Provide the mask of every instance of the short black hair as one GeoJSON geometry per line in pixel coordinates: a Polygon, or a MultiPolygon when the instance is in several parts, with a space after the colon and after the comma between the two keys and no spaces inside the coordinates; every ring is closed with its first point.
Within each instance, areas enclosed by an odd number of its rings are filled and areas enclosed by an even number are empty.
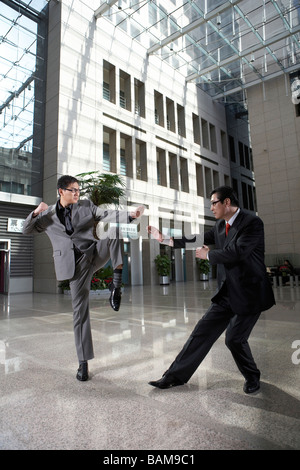
{"type": "Polygon", "coordinates": [[[231,202],[231,205],[235,207],[239,207],[239,203],[237,195],[233,188],[229,186],[220,186],[220,187],[213,189],[210,194],[210,198],[213,194],[218,194],[218,199],[223,202],[226,198],[229,198],[231,202]]]}
{"type": "Polygon", "coordinates": [[[69,175],[64,175],[60,177],[57,182],[57,189],[66,189],[69,185],[73,183],[78,183],[79,185],[79,181],[74,177],[69,175]]]}

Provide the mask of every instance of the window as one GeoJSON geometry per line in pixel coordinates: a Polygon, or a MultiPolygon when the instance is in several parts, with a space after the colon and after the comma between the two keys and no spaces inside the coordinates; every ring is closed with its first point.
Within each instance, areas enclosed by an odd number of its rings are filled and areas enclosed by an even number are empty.
{"type": "Polygon", "coordinates": [[[238,183],[237,179],[233,178],[232,179],[232,187],[237,195],[237,196],[239,200],[239,190],[238,183]]]}
{"type": "Polygon", "coordinates": [[[250,163],[249,150],[248,146],[244,145],[244,149],[245,163],[245,167],[248,169],[250,169],[250,163]]]}
{"type": "Polygon", "coordinates": [[[245,166],[244,155],[244,147],[243,143],[239,141],[238,144],[239,149],[239,153],[240,165],[244,167],[245,166]]]}
{"type": "Polygon", "coordinates": [[[213,170],[213,184],[214,188],[220,187],[219,186],[219,173],[217,171],[213,170]]]}
{"type": "Polygon", "coordinates": [[[110,162],[109,147],[109,143],[103,143],[103,171],[108,172],[110,172],[110,162]]]}
{"type": "Polygon", "coordinates": [[[157,148],[156,151],[156,158],[157,178],[157,183],[158,185],[167,186],[166,164],[166,154],[165,150],[157,148]]]}
{"type": "Polygon", "coordinates": [[[103,63],[103,99],[107,100],[113,103],[115,103],[115,67],[111,64],[108,62],[104,60],[103,63]]]}
{"type": "Polygon", "coordinates": [[[185,111],[183,106],[177,105],[177,110],[178,128],[178,134],[183,137],[186,137],[185,118],[185,111]]]}
{"type": "Polygon", "coordinates": [[[170,188],[172,188],[178,190],[178,170],[177,159],[177,155],[172,153],[169,153],[169,174],[170,188]]]}
{"type": "Polygon", "coordinates": [[[246,183],[242,182],[242,191],[243,207],[246,209],[248,209],[248,194],[247,187],[246,183]]]}
{"type": "Polygon", "coordinates": [[[105,82],[103,82],[103,98],[106,100],[110,101],[110,92],[109,83],[105,82]]]}
{"type": "Polygon", "coordinates": [[[0,191],[15,194],[24,195],[21,202],[25,203],[26,196],[41,197],[43,192],[44,140],[44,110],[46,99],[46,64],[48,17],[48,12],[46,8],[40,13],[46,2],[38,2],[34,9],[25,2],[5,2],[5,6],[1,1],[0,11],[1,45],[1,101],[0,122],[1,136],[0,151],[1,173],[0,191]]]}
{"type": "Polygon", "coordinates": [[[249,184],[248,187],[248,193],[249,209],[253,211],[254,211],[254,200],[253,195],[252,188],[249,184]]]}
{"type": "Polygon", "coordinates": [[[189,192],[189,188],[188,171],[188,163],[186,158],[184,158],[180,157],[180,176],[181,186],[181,190],[185,192],[189,192]]]}
{"type": "Polygon", "coordinates": [[[235,146],[235,142],[233,137],[231,136],[228,137],[229,141],[229,145],[230,159],[232,162],[236,162],[235,146]]]}
{"type": "Polygon", "coordinates": [[[103,171],[111,172],[116,173],[116,132],[113,130],[105,127],[103,130],[103,171]]]}
{"type": "Polygon", "coordinates": [[[200,129],[200,125],[199,116],[193,113],[192,115],[193,127],[193,131],[194,143],[201,145],[200,129]]]}
{"type": "Polygon", "coordinates": [[[155,116],[155,124],[159,125],[163,127],[164,127],[164,118],[163,99],[163,95],[156,91],[154,91],[154,96],[155,116]]]}
{"type": "Polygon", "coordinates": [[[129,111],[131,111],[131,84],[130,75],[120,70],[119,84],[120,90],[120,107],[121,107],[129,111]]]}
{"type": "Polygon", "coordinates": [[[175,116],[174,101],[168,98],[166,98],[166,102],[167,118],[167,129],[173,132],[175,132],[175,116]]]}
{"type": "Polygon", "coordinates": [[[228,159],[228,154],[227,141],[226,134],[225,132],[221,130],[220,132],[221,134],[221,138],[222,156],[227,159],[228,159]]]}
{"type": "Polygon", "coordinates": [[[144,118],[145,118],[145,84],[136,79],[134,79],[134,90],[135,110],[135,114],[144,118]]]}
{"type": "Polygon", "coordinates": [[[132,139],[131,137],[124,134],[120,134],[120,171],[121,175],[130,177],[132,178],[133,176],[132,161],[132,139]]]}
{"type": "Polygon", "coordinates": [[[212,189],[212,184],[211,169],[207,167],[204,167],[205,181],[205,190],[206,188],[205,194],[206,198],[209,198],[210,196],[210,194],[213,188],[212,189]]]}
{"type": "Polygon", "coordinates": [[[125,94],[123,90],[120,90],[120,106],[125,109],[126,109],[126,99],[125,94]]]}
{"type": "Polygon", "coordinates": [[[203,172],[203,168],[201,164],[197,164],[196,162],[196,177],[197,191],[197,195],[203,197],[204,197],[204,191],[203,172]]]}
{"type": "Polygon", "coordinates": [[[230,177],[228,175],[224,175],[224,184],[227,186],[231,186],[230,177]]]}
{"type": "Polygon", "coordinates": [[[146,181],[148,180],[147,171],[147,152],[146,143],[139,140],[136,140],[136,179],[146,181]]]}
{"type": "Polygon", "coordinates": [[[213,124],[209,124],[210,133],[211,151],[214,151],[212,152],[217,153],[217,148],[216,133],[216,129],[214,125],[213,124]]]}
{"type": "Polygon", "coordinates": [[[120,150],[120,173],[122,176],[126,176],[126,161],[125,150],[126,149],[122,148],[120,150]]]}
{"type": "Polygon", "coordinates": [[[202,137],[203,147],[209,149],[209,138],[208,129],[208,125],[207,121],[201,118],[201,123],[202,137]]]}

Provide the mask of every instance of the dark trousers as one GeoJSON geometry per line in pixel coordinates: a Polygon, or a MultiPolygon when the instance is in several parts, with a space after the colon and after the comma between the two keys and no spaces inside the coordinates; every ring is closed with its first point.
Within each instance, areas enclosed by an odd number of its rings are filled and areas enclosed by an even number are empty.
{"type": "Polygon", "coordinates": [[[226,330],[225,344],[230,350],[238,368],[246,380],[256,380],[260,378],[260,373],[254,361],[248,342],[250,334],[260,315],[260,313],[252,315],[236,315],[232,311],[225,296],[218,304],[213,303],[197,324],[183,348],[164,375],[172,376],[186,383],[194,373],[221,334],[226,330]]]}

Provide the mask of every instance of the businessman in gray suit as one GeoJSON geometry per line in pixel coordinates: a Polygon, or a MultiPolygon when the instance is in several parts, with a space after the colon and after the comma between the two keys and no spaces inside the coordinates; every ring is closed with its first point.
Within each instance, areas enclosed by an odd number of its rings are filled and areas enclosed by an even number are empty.
{"type": "MultiPolygon", "coordinates": [[[[225,342],[231,353],[239,370],[245,379],[243,389],[246,394],[256,393],[260,388],[260,372],[253,358],[248,341],[249,336],[259,317],[261,312],[271,308],[275,303],[273,291],[267,276],[264,260],[264,229],[262,220],[249,212],[240,208],[235,191],[231,188],[224,185],[211,191],[211,209],[217,221],[214,227],[204,234],[204,245],[196,248],[196,257],[200,259],[208,259],[209,263],[218,267],[218,289],[212,299],[212,303],[206,313],[199,321],[182,349],[161,379],[149,382],[152,386],[163,389],[185,384],[189,380],[220,335],[226,330],[225,342]],[[209,245],[215,245],[214,249],[210,250],[209,245]]],[[[186,238],[165,240],[162,234],[156,228],[149,226],[148,231],[161,243],[169,244],[175,248],[183,248],[195,242],[197,235],[186,238]]]]}
{"type": "Polygon", "coordinates": [[[24,223],[23,234],[46,232],[52,244],[56,276],[58,281],[69,280],[72,301],[75,342],[79,363],[76,378],[81,381],[85,381],[89,379],[88,366],[88,361],[94,357],[89,310],[89,292],[93,274],[110,260],[113,268],[113,281],[110,287],[111,292],[110,299],[111,306],[115,311],[119,310],[121,299],[121,292],[123,257],[123,243],[118,234],[118,227],[120,223],[128,223],[141,216],[144,210],[142,205],[130,214],[126,211],[105,210],[96,206],[89,200],[79,200],[80,190],[78,181],[75,177],[64,175],[57,181],[57,186],[59,198],[56,204],[49,206],[43,202],[33,211],[29,215],[24,223]],[[93,234],[94,223],[100,221],[107,223],[114,222],[117,226],[116,230],[109,232],[106,237],[96,240],[93,234]]]}

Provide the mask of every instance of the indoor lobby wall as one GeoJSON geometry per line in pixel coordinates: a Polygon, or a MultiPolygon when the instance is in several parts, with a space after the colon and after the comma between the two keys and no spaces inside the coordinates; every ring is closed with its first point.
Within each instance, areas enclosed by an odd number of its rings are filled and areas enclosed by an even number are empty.
{"type": "MultiPolygon", "coordinates": [[[[190,223],[194,232],[199,230],[199,224],[204,224],[204,216],[210,214],[208,201],[197,195],[195,172],[195,163],[200,161],[200,154],[205,158],[205,165],[213,171],[218,170],[221,185],[224,181],[224,175],[230,174],[230,160],[222,155],[220,131],[226,129],[226,117],[224,108],[213,101],[193,84],[187,84],[183,75],[154,55],[148,57],[147,49],[105,18],[95,21],[94,14],[95,1],[87,5],[80,1],[73,2],[65,0],[58,3],[52,2],[50,10],[49,53],[51,67],[48,72],[48,85],[49,95],[48,108],[53,119],[55,131],[55,114],[57,110],[57,140],[53,133],[47,137],[48,149],[45,159],[48,196],[53,198],[54,179],[62,174],[77,174],[84,171],[103,170],[103,127],[116,134],[115,171],[120,174],[120,135],[126,135],[134,141],[146,142],[147,150],[147,181],[142,181],[136,177],[135,151],[133,150],[133,177],[125,177],[127,189],[127,201],[147,205],[146,215],[150,224],[155,224],[160,216],[190,223]],[[179,190],[171,189],[169,180],[166,186],[157,185],[156,150],[160,146],[167,154],[174,154],[187,160],[189,177],[189,192],[179,190]],[[166,126],[155,125],[154,93],[156,89],[163,97],[165,107],[167,99],[173,99],[175,108],[178,104],[185,111],[186,137],[168,130],[166,126]],[[192,118],[193,113],[202,116],[216,127],[218,153],[194,143],[192,118]],[[116,101],[111,102],[103,98],[103,60],[116,67],[116,101]],[[131,90],[132,102],[131,111],[119,106],[119,77],[125,73],[131,77],[131,90]],[[134,78],[145,84],[145,118],[135,115],[133,103],[134,92],[133,88],[134,78]]],[[[134,276],[134,283],[158,282],[153,255],[151,261],[151,273],[140,273],[139,280],[134,276]]],[[[154,255],[157,250],[151,248],[154,255]]]]}
{"type": "Polygon", "coordinates": [[[292,101],[289,78],[282,76],[265,82],[264,86],[258,85],[247,90],[247,97],[249,113],[251,141],[253,152],[254,169],[256,180],[256,189],[258,212],[265,225],[266,253],[266,262],[270,265],[275,265],[282,262],[286,258],[290,260],[294,266],[300,267],[300,141],[300,117],[296,117],[295,106],[292,101]]]}

